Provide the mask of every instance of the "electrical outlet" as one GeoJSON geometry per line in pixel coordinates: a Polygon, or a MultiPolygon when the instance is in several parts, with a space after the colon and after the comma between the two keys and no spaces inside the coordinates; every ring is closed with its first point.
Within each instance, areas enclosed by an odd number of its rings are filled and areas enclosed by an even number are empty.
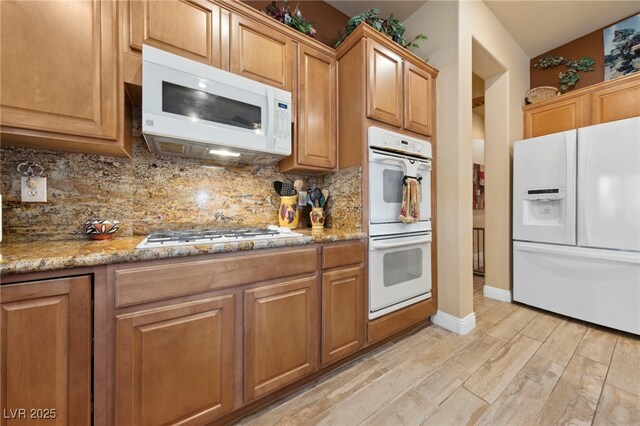
{"type": "Polygon", "coordinates": [[[46,178],[42,177],[29,177],[23,176],[21,179],[21,198],[22,202],[47,202],[47,193],[46,178]]]}

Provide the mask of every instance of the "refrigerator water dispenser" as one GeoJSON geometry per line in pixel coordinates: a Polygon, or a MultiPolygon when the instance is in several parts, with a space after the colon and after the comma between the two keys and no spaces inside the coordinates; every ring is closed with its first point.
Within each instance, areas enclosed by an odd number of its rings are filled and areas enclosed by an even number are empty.
{"type": "Polygon", "coordinates": [[[564,187],[562,188],[536,189],[528,189],[523,192],[522,203],[523,203],[522,210],[523,214],[522,223],[526,225],[534,226],[538,225],[553,226],[564,226],[566,189],[564,187]]]}

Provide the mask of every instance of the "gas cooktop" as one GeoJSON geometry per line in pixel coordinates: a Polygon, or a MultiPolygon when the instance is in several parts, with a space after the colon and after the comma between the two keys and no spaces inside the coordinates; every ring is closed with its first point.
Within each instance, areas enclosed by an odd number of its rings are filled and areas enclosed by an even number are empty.
{"type": "Polygon", "coordinates": [[[141,242],[136,248],[140,249],[195,245],[224,243],[251,240],[273,239],[302,236],[302,234],[296,233],[287,228],[282,228],[275,226],[270,226],[267,228],[249,228],[227,229],[214,229],[171,231],[152,233],[141,242]]]}

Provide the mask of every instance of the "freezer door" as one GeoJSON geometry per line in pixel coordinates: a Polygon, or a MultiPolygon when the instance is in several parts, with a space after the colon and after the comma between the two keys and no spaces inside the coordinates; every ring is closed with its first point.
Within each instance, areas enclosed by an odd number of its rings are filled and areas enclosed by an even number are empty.
{"type": "Polygon", "coordinates": [[[529,243],[514,242],[513,253],[513,299],[519,302],[579,319],[640,335],[640,253],[529,243]]]}
{"type": "Polygon", "coordinates": [[[575,245],[576,241],[575,217],[576,213],[576,144],[577,130],[569,131],[516,142],[514,146],[513,187],[513,240],[575,245]]]}
{"type": "Polygon", "coordinates": [[[640,251],[640,118],[632,118],[579,129],[578,150],[578,242],[580,246],[640,251]]]}

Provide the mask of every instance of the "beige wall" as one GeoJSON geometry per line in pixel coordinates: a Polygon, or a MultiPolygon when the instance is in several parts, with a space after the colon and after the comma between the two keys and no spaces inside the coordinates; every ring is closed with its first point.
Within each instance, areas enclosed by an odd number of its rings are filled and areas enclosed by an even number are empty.
{"type": "Polygon", "coordinates": [[[485,135],[484,121],[484,117],[474,113],[472,113],[472,139],[484,139],[485,135]]]}
{"type": "Polygon", "coordinates": [[[522,138],[522,113],[523,97],[529,86],[529,59],[482,1],[468,1],[462,3],[461,14],[461,28],[468,34],[462,38],[471,41],[464,47],[474,50],[471,56],[461,53],[460,57],[467,60],[464,68],[470,65],[479,76],[485,80],[485,210],[486,262],[485,285],[507,290],[511,290],[511,148],[513,142],[522,138]],[[473,55],[475,60],[468,60],[473,55]]]}
{"type": "Polygon", "coordinates": [[[522,98],[529,84],[529,59],[484,4],[478,1],[429,1],[405,21],[411,35],[423,32],[430,37],[417,51],[418,55],[429,58],[429,62],[440,70],[437,82],[438,231],[439,235],[438,256],[439,310],[462,319],[473,311],[472,266],[472,233],[473,221],[472,198],[472,145],[473,127],[471,106],[472,92],[472,68],[485,82],[485,129],[486,203],[492,210],[485,210],[487,233],[487,273],[491,266],[493,272],[487,276],[487,284],[503,288],[510,287],[510,143],[522,136],[521,111],[522,98]],[[480,45],[489,53],[487,64],[477,64],[472,59],[472,46],[480,45]],[[497,246],[490,254],[488,249],[493,243],[497,246]],[[489,241],[489,232],[494,233],[489,241]]]}

